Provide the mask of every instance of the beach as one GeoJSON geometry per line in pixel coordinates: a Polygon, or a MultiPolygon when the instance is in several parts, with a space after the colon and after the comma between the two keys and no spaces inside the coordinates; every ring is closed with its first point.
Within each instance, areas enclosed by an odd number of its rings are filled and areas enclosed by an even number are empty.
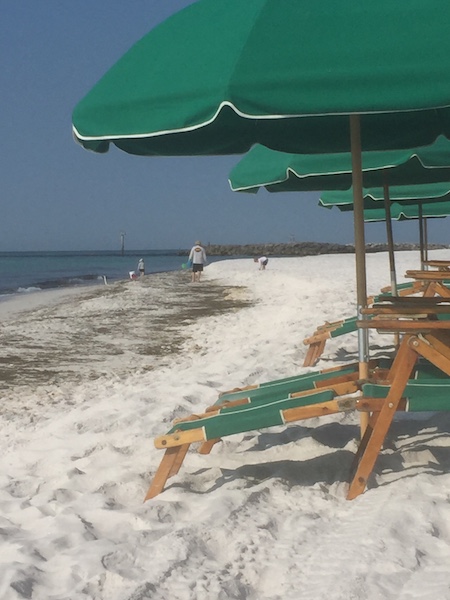
{"type": "MultiPolygon", "coordinates": [[[[190,450],[180,471],[159,496],[143,504],[143,499],[163,454],[153,446],[153,439],[169,430],[174,419],[201,412],[216,401],[220,391],[311,371],[302,365],[306,349],[302,341],[322,323],[355,315],[355,267],[353,254],[283,258],[270,258],[266,271],[260,271],[251,259],[224,260],[207,265],[201,284],[191,284],[187,271],[147,275],[142,281],[121,280],[110,285],[28,294],[17,305],[11,300],[0,302],[1,444],[0,495],[0,597],[5,600],[28,598],[35,600],[304,600],[450,599],[450,418],[441,414],[402,415],[396,419],[365,493],[349,503],[345,498],[349,471],[357,446],[358,416],[350,412],[227,437],[206,456],[190,450]]],[[[356,333],[329,341],[317,369],[357,361],[356,333]]],[[[369,295],[390,283],[387,252],[367,255],[369,295]]],[[[399,282],[405,270],[419,267],[419,252],[407,251],[396,253],[399,282]]],[[[379,355],[393,347],[390,335],[371,335],[372,352],[379,355]]],[[[433,250],[429,258],[448,258],[448,250],[433,250]]]]}

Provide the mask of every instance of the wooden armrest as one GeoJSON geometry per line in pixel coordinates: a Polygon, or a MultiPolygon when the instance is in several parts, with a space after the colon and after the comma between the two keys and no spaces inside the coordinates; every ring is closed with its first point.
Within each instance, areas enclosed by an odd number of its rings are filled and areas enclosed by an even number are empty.
{"type": "Polygon", "coordinates": [[[406,271],[405,276],[411,278],[418,280],[427,281],[441,281],[450,279],[450,275],[445,271],[431,271],[411,270],[406,271]]]}
{"type": "Polygon", "coordinates": [[[318,333],[303,340],[304,345],[309,345],[320,342],[325,341],[331,338],[331,335],[330,331],[325,331],[318,333]]]}
{"type": "Polygon", "coordinates": [[[431,306],[435,305],[450,306],[450,299],[439,296],[431,297],[394,297],[385,297],[381,298],[382,302],[375,303],[374,306],[385,306],[389,303],[398,306],[431,306]]]}
{"type": "Polygon", "coordinates": [[[434,330],[450,330],[450,321],[426,320],[387,319],[375,319],[371,320],[365,320],[357,321],[357,327],[364,329],[372,328],[382,331],[421,333],[425,333],[434,330]]]}
{"type": "Polygon", "coordinates": [[[450,260],[442,260],[432,259],[434,260],[430,260],[424,261],[425,266],[426,265],[429,266],[446,267],[444,266],[450,267],[450,260]]]}

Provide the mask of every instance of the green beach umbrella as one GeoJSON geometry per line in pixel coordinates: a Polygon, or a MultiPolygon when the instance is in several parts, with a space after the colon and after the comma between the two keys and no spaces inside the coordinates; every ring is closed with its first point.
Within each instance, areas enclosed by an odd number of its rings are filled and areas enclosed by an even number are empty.
{"type": "MultiPolygon", "coordinates": [[[[255,145],[230,172],[229,177],[230,188],[234,191],[255,193],[262,187],[271,192],[345,190],[351,187],[352,179],[352,162],[350,153],[304,154],[287,153],[273,150],[261,145],[255,145]]],[[[433,145],[410,149],[383,151],[362,152],[363,183],[366,188],[378,187],[385,184],[396,185],[450,181],[450,142],[447,138],[440,136],[433,145]]]]}
{"type": "MultiPolygon", "coordinates": [[[[422,218],[442,218],[450,215],[450,201],[446,202],[426,202],[423,204],[406,202],[402,203],[396,202],[392,202],[390,206],[390,216],[393,221],[405,221],[414,220],[422,218]]],[[[385,221],[386,217],[385,211],[383,207],[374,207],[375,201],[372,205],[365,203],[364,214],[364,218],[365,222],[380,222],[385,221]]],[[[345,212],[349,208],[340,206],[339,209],[345,212]]]]}
{"type": "MultiPolygon", "coordinates": [[[[394,149],[430,144],[441,134],[450,137],[450,5],[446,0],[380,0],[376,2],[347,0],[244,0],[199,0],[159,25],[126,53],[76,106],[73,115],[73,133],[76,140],[86,148],[99,152],[106,152],[110,143],[129,153],[144,155],[190,155],[243,153],[256,143],[287,152],[321,153],[351,150],[355,209],[355,238],[358,310],[366,304],[366,284],[361,169],[361,150],[394,149]]],[[[368,344],[365,334],[360,330],[360,363],[368,363],[368,344]]]]}
{"type": "Polygon", "coordinates": [[[226,0],[199,0],[163,22],[138,42],[121,58],[77,105],[73,114],[73,129],[76,139],[87,148],[102,152],[112,143],[128,152],[136,154],[225,154],[247,152],[254,143],[289,152],[323,152],[348,151],[350,135],[348,114],[361,114],[363,150],[419,146],[431,143],[440,134],[450,135],[450,4],[445,0],[380,0],[376,2],[347,0],[226,0]]]}
{"type": "MultiPolygon", "coordinates": [[[[443,182],[441,183],[389,186],[389,192],[390,200],[399,204],[407,206],[416,205],[420,203],[436,205],[450,203],[450,182],[443,182]]],[[[343,210],[353,210],[353,197],[352,190],[337,190],[333,191],[324,191],[320,196],[319,201],[319,205],[324,207],[331,208],[336,205],[343,210]]],[[[384,189],[380,187],[378,188],[364,189],[363,193],[364,209],[370,209],[377,208],[384,199],[384,189]]]]}

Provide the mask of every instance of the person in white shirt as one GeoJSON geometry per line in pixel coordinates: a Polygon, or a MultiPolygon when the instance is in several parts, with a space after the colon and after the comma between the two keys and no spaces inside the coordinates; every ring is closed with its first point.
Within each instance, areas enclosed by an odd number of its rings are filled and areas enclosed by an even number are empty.
{"type": "Polygon", "coordinates": [[[204,249],[201,245],[201,241],[196,241],[189,254],[189,259],[192,263],[192,275],[191,282],[199,282],[203,268],[207,261],[206,253],[204,249]]]}
{"type": "Polygon", "coordinates": [[[265,270],[266,267],[268,263],[268,258],[265,256],[263,256],[259,258],[255,257],[253,261],[259,264],[259,270],[265,270]]]}
{"type": "Polygon", "coordinates": [[[141,278],[142,277],[143,277],[145,273],[145,265],[144,260],[145,259],[141,258],[138,263],[138,270],[141,278]]]}

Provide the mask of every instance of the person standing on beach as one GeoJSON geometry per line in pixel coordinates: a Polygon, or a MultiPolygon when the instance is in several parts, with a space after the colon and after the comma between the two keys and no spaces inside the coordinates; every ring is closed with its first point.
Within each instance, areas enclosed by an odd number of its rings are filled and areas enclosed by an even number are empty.
{"type": "Polygon", "coordinates": [[[201,241],[196,241],[189,254],[189,259],[192,263],[192,273],[191,282],[199,282],[203,268],[207,261],[206,253],[204,249],[201,245],[201,241]]]}
{"type": "Polygon", "coordinates": [[[266,267],[268,263],[268,258],[265,256],[263,256],[259,258],[255,257],[253,261],[259,264],[259,270],[265,270],[266,267]]]}
{"type": "Polygon", "coordinates": [[[141,278],[142,277],[143,277],[145,273],[145,265],[144,260],[145,259],[141,258],[138,263],[138,270],[141,278]]]}

